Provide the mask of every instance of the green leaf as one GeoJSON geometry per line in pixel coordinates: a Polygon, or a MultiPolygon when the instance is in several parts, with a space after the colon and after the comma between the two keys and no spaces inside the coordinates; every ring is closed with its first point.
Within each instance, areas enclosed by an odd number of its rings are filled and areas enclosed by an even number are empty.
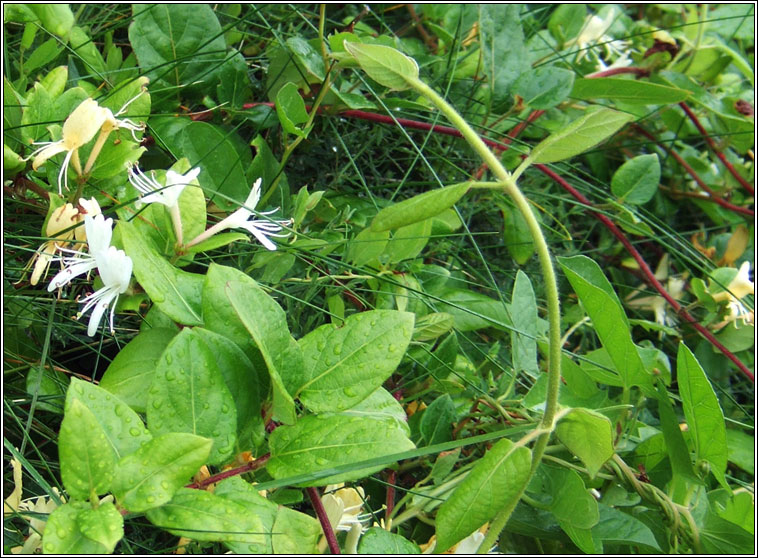
{"type": "Polygon", "coordinates": [[[407,423],[407,416],[405,411],[401,404],[386,390],[380,387],[359,403],[352,407],[341,412],[340,415],[371,417],[379,420],[392,419],[407,435],[411,435],[407,423]]]}
{"type": "Polygon", "coordinates": [[[339,411],[352,407],[373,393],[395,371],[407,349],[413,330],[414,314],[388,310],[376,310],[350,315],[339,329],[331,324],[326,324],[309,333],[299,341],[304,363],[303,382],[295,394],[307,408],[314,412],[339,411]]]}
{"type": "Polygon", "coordinates": [[[37,4],[31,3],[26,5],[39,18],[42,25],[49,32],[62,38],[67,36],[75,21],[74,16],[68,4],[37,4]]]}
{"type": "Polygon", "coordinates": [[[711,466],[711,471],[722,486],[727,487],[725,476],[727,461],[727,446],[725,420],[717,397],[705,372],[694,355],[684,343],[680,343],[677,358],[677,378],[684,412],[694,445],[697,459],[707,461],[711,466]]]}
{"type": "Polygon", "coordinates": [[[157,361],[172,338],[176,335],[176,331],[168,328],[152,328],[140,333],[119,351],[106,370],[100,382],[100,387],[114,394],[136,411],[144,413],[146,409],[147,399],[147,391],[145,387],[151,385],[157,361]]]}
{"type": "Polygon", "coordinates": [[[643,545],[657,551],[661,551],[653,533],[648,526],[637,518],[611,507],[598,503],[599,515],[599,522],[592,529],[592,538],[604,542],[610,542],[627,545],[643,545]]]}
{"type": "Polygon", "coordinates": [[[134,275],[155,304],[167,315],[177,322],[189,326],[202,324],[201,295],[203,276],[179,270],[159,255],[156,249],[141,236],[133,224],[120,219],[117,226],[123,241],[125,251],[133,261],[134,275]]]}
{"type": "Polygon", "coordinates": [[[511,340],[513,368],[516,373],[524,372],[533,378],[537,378],[539,374],[537,359],[537,305],[533,289],[529,278],[523,271],[519,270],[514,283],[510,312],[513,320],[513,330],[511,330],[511,340]]]}
{"type": "MultiPolygon", "coordinates": [[[[346,416],[339,414],[321,414],[301,417],[294,426],[280,426],[271,435],[269,441],[271,456],[267,464],[267,471],[276,479],[280,479],[371,459],[412,449],[414,445],[394,420],[378,420],[373,417],[346,416]]],[[[359,479],[382,469],[385,465],[378,465],[373,467],[358,469],[303,484],[303,486],[320,486],[359,479]]]]}
{"type": "Polygon", "coordinates": [[[103,432],[117,459],[134,452],[144,443],[152,438],[139,417],[128,405],[118,398],[112,395],[102,387],[73,377],[68,390],[65,409],[67,413],[72,409],[73,401],[77,400],[85,406],[92,413],[103,432]]]}
{"type": "Polygon", "coordinates": [[[213,10],[209,5],[164,4],[156,5],[134,4],[132,20],[128,31],[129,41],[142,69],[154,83],[160,83],[169,88],[170,94],[178,96],[179,90],[184,93],[188,83],[190,89],[200,87],[195,81],[207,82],[212,81],[217,68],[226,51],[226,46],[221,27],[213,10]]]}
{"type": "Polygon", "coordinates": [[[248,234],[237,232],[228,232],[226,233],[219,233],[212,236],[206,240],[195,245],[187,249],[186,252],[190,254],[205,252],[217,249],[237,241],[244,241],[249,239],[248,234]]]}
{"type": "Polygon", "coordinates": [[[583,152],[597,145],[612,135],[627,123],[634,119],[633,115],[619,112],[606,108],[600,108],[581,117],[559,131],[550,135],[533,149],[529,157],[533,163],[550,163],[570,158],[583,152]]]}
{"type": "Polygon", "coordinates": [[[413,338],[414,341],[427,341],[439,338],[454,328],[454,319],[452,315],[444,312],[434,312],[421,317],[416,321],[414,329],[413,338]]]}
{"type": "Polygon", "coordinates": [[[610,356],[626,387],[635,385],[652,388],[652,378],[645,370],[636,346],[632,340],[628,320],[619,300],[597,263],[585,256],[576,256],[568,258],[557,258],[560,264],[588,314],[600,340],[610,356]]]}
{"type": "MultiPolygon", "coordinates": [[[[88,502],[68,502],[56,508],[49,516],[45,524],[42,547],[45,554],[55,554],[59,555],[72,554],[108,554],[113,551],[98,541],[88,537],[81,531],[78,519],[81,513],[92,509],[88,502]]],[[[85,521],[85,527],[89,523],[85,521]]]]}
{"type": "Polygon", "coordinates": [[[614,174],[611,181],[611,190],[620,203],[643,204],[650,200],[657,191],[661,172],[657,154],[649,154],[635,157],[625,162],[614,174]]]}
{"type": "Polygon", "coordinates": [[[680,428],[678,420],[665,387],[662,383],[658,382],[657,398],[658,402],[658,409],[663,437],[665,442],[665,448],[674,478],[680,478],[683,482],[687,481],[697,483],[697,478],[693,469],[689,451],[680,428]]]}
{"type": "Polygon", "coordinates": [[[121,459],[118,464],[113,482],[112,490],[120,506],[132,512],[142,512],[162,505],[171,500],[176,491],[186,484],[202,465],[206,463],[212,447],[212,440],[191,434],[183,433],[170,433],[157,436],[145,444],[136,452],[121,459]]]}
{"type": "Polygon", "coordinates": [[[93,81],[100,81],[104,79],[107,71],[105,61],[102,56],[93,40],[81,27],[74,26],[69,29],[69,45],[74,52],[76,57],[80,59],[84,64],[86,71],[91,73],[95,80],[93,81]]]}
{"type": "Polygon", "coordinates": [[[68,404],[61,426],[58,441],[61,479],[71,497],[81,499],[89,499],[92,494],[100,495],[110,490],[116,463],[116,455],[97,418],[79,399],[73,398],[68,404]]]}
{"type": "Polygon", "coordinates": [[[233,398],[218,367],[213,351],[204,344],[200,335],[189,329],[184,329],[172,339],[158,361],[152,383],[148,391],[147,420],[149,430],[155,435],[173,432],[185,432],[213,439],[213,446],[209,459],[210,464],[220,464],[232,456],[236,438],[237,416],[233,398]]]}
{"type": "Polygon", "coordinates": [[[474,291],[462,289],[446,289],[439,295],[442,302],[437,303],[437,309],[450,314],[454,317],[456,330],[464,332],[489,327],[504,329],[511,324],[510,316],[505,307],[504,303],[474,291]]]}
{"type": "Polygon", "coordinates": [[[38,68],[44,67],[58,57],[65,47],[61,43],[59,39],[51,38],[41,44],[32,52],[24,63],[24,70],[28,72],[32,72],[38,68]]]}
{"type": "Polygon", "coordinates": [[[492,519],[501,509],[513,505],[520,496],[530,476],[531,464],[531,451],[525,447],[515,447],[512,441],[504,439],[497,442],[477,463],[462,483],[458,485],[452,494],[440,507],[436,518],[437,551],[442,552],[466,537],[492,519]]]}
{"type": "Polygon", "coordinates": [[[457,417],[455,404],[449,394],[445,394],[435,399],[422,413],[419,425],[419,431],[427,445],[432,445],[445,442],[452,440],[452,435],[453,425],[457,417]]]}
{"type": "Polygon", "coordinates": [[[273,554],[292,555],[304,553],[318,554],[318,542],[322,534],[321,526],[317,519],[305,514],[283,506],[279,506],[273,528],[272,545],[273,554]]]}
{"type": "MultiPolygon", "coordinates": [[[[26,100],[26,105],[22,113],[20,133],[25,144],[41,140],[46,131],[44,123],[49,122],[52,117],[52,101],[49,94],[45,88],[37,82],[34,85],[33,91],[28,94],[26,100]]],[[[50,161],[44,164],[49,165],[50,161]]],[[[64,157],[60,157],[62,161],[64,157]]]]}
{"type": "Polygon", "coordinates": [[[362,535],[358,547],[358,554],[385,555],[398,555],[421,554],[421,550],[418,546],[401,535],[392,533],[383,528],[377,527],[372,527],[362,535]]]}
{"type": "Polygon", "coordinates": [[[257,516],[249,513],[245,507],[229,499],[220,497],[206,491],[180,488],[169,503],[147,510],[147,518],[155,525],[175,535],[201,541],[230,541],[251,544],[262,544],[264,540],[264,525],[257,516]]]}
{"type": "Polygon", "coordinates": [[[384,45],[355,43],[344,41],[344,48],[354,57],[360,67],[374,80],[380,84],[392,90],[402,91],[409,88],[412,81],[418,80],[419,70],[416,61],[393,48],[384,45]]]}
{"type": "Polygon", "coordinates": [[[755,438],[740,430],[731,429],[727,429],[726,434],[728,454],[728,458],[729,462],[752,475],[754,475],[755,468],[755,438]]]}
{"type": "Polygon", "coordinates": [[[396,263],[415,258],[419,255],[428,242],[432,229],[432,219],[428,219],[423,221],[404,226],[397,229],[392,236],[385,249],[385,253],[390,263],[396,263]]]}
{"type": "Polygon", "coordinates": [[[76,520],[79,530],[84,536],[91,540],[98,542],[106,549],[104,553],[112,553],[116,545],[124,537],[123,521],[123,517],[112,502],[101,503],[97,508],[82,509],[79,513],[76,520]]]}
{"type": "Polygon", "coordinates": [[[390,234],[389,231],[375,232],[370,228],[366,228],[359,233],[351,240],[348,243],[345,256],[346,260],[356,266],[362,266],[375,261],[383,254],[387,246],[390,234]]]}
{"type": "Polygon", "coordinates": [[[217,95],[219,103],[227,103],[232,109],[241,109],[244,103],[248,101],[252,96],[251,80],[248,74],[248,67],[243,55],[238,52],[231,51],[235,53],[230,57],[227,54],[227,59],[219,70],[219,83],[217,87],[217,95]]]}
{"type": "MultiPolygon", "coordinates": [[[[525,220],[521,213],[509,202],[496,201],[503,215],[504,223],[504,236],[505,246],[512,258],[520,265],[524,265],[531,258],[535,251],[534,242],[525,220]]],[[[538,214],[533,212],[535,216],[539,219],[538,214]]]]}
{"type": "Polygon", "coordinates": [[[211,263],[206,274],[203,287],[202,303],[203,307],[204,327],[229,339],[241,347],[248,357],[257,349],[247,330],[226,295],[226,284],[231,281],[249,281],[251,285],[258,285],[242,271],[229,267],[220,265],[215,263],[211,263]]]}
{"type": "Polygon", "coordinates": [[[227,297],[238,317],[254,340],[266,363],[273,391],[273,414],[275,419],[286,424],[292,424],[295,420],[295,410],[292,396],[303,383],[303,358],[301,349],[291,336],[287,324],[285,313],[272,297],[263,291],[254,280],[248,278],[244,281],[227,281],[225,288],[227,297]]]}
{"type": "Polygon", "coordinates": [[[594,497],[589,493],[581,477],[576,471],[561,467],[552,467],[542,464],[538,470],[538,474],[553,499],[548,506],[561,525],[569,525],[576,529],[590,529],[598,523],[599,517],[598,504],[594,497]]]}
{"type": "Polygon", "coordinates": [[[374,218],[370,227],[373,232],[379,232],[394,229],[422,221],[435,216],[454,205],[468,190],[470,185],[466,182],[426,192],[392,205],[381,210],[374,218]]]}
{"type": "Polygon", "coordinates": [[[613,430],[611,422],[608,418],[594,411],[588,409],[576,408],[561,419],[556,428],[556,434],[563,444],[575,455],[580,458],[587,468],[591,477],[595,476],[606,461],[612,457],[614,452],[613,443],[613,430]]]}
{"type": "Polygon", "coordinates": [[[535,110],[546,110],[557,105],[567,98],[571,92],[575,76],[574,72],[553,66],[540,66],[540,67],[528,70],[521,74],[512,86],[512,93],[521,97],[526,105],[535,110]]]}
{"type": "Polygon", "coordinates": [[[297,126],[308,121],[308,116],[303,99],[300,94],[296,85],[292,82],[288,82],[277,92],[275,105],[277,114],[284,131],[302,137],[306,137],[308,132],[297,126]]]}
{"type": "Polygon", "coordinates": [[[703,526],[699,531],[700,539],[703,551],[705,554],[723,555],[740,554],[751,555],[755,553],[755,536],[739,526],[721,517],[709,509],[706,515],[703,526]]]}
{"type": "Polygon", "coordinates": [[[483,70],[488,79],[492,98],[496,102],[501,102],[507,100],[513,83],[521,74],[529,68],[529,59],[524,42],[524,36],[520,19],[521,5],[513,4],[481,4],[479,8],[479,30],[483,70]]]}
{"type": "Polygon", "coordinates": [[[243,440],[239,439],[240,435],[256,425],[263,427],[262,417],[260,413],[262,398],[258,373],[251,362],[238,345],[221,335],[201,328],[195,328],[193,331],[215,357],[217,365],[234,400],[237,416],[237,422],[238,444],[244,444],[243,440]]]}
{"type": "Polygon", "coordinates": [[[548,22],[547,26],[552,36],[560,43],[564,43],[566,40],[574,38],[580,33],[585,24],[585,20],[587,12],[587,7],[583,4],[559,4],[552,13],[548,22]]]}
{"type": "Polygon", "coordinates": [[[627,104],[654,105],[664,105],[677,103],[686,99],[690,95],[690,91],[638,80],[613,78],[576,78],[571,93],[572,98],[585,100],[594,99],[610,99],[616,101],[621,101],[627,104]]]}

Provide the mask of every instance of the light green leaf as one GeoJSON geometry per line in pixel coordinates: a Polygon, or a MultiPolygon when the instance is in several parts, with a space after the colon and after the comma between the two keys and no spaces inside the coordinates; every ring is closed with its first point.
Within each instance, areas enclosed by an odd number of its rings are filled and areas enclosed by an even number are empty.
{"type": "Polygon", "coordinates": [[[388,46],[369,44],[353,43],[344,41],[345,50],[353,56],[361,68],[374,80],[380,84],[393,90],[401,91],[410,87],[409,83],[418,79],[419,69],[415,60],[388,46]]]}
{"type": "Polygon", "coordinates": [[[587,468],[591,477],[595,476],[605,462],[612,457],[614,452],[613,443],[613,430],[611,422],[607,417],[589,409],[576,408],[561,419],[556,428],[556,434],[561,441],[575,455],[580,458],[587,468]]]}
{"type": "Polygon", "coordinates": [[[453,329],[454,325],[454,320],[453,316],[445,312],[434,312],[421,317],[416,321],[414,329],[413,338],[414,341],[427,341],[436,339],[453,329]]]}
{"type": "Polygon", "coordinates": [[[78,520],[80,513],[92,509],[88,502],[67,502],[54,510],[48,517],[46,522],[42,548],[44,553],[61,555],[72,554],[107,554],[113,551],[96,540],[91,539],[82,532],[78,520]]]}
{"type": "Polygon", "coordinates": [[[596,525],[599,519],[598,504],[594,497],[588,491],[581,477],[576,471],[561,467],[551,467],[543,464],[537,471],[552,497],[549,507],[561,525],[569,525],[577,529],[589,529],[596,525]]]}
{"type": "Polygon", "coordinates": [[[413,330],[414,314],[388,310],[376,310],[350,315],[339,329],[332,324],[326,324],[309,333],[299,341],[304,363],[303,382],[296,394],[307,408],[315,412],[339,411],[352,407],[370,395],[395,371],[407,349],[413,330]]]}
{"type": "Polygon", "coordinates": [[[407,424],[407,416],[405,411],[401,404],[386,390],[380,387],[366,398],[354,406],[341,412],[340,414],[350,416],[355,416],[372,417],[380,420],[393,419],[402,430],[410,437],[410,430],[407,424]]]}
{"type": "Polygon", "coordinates": [[[665,443],[665,450],[668,455],[671,470],[675,479],[677,478],[694,483],[699,482],[693,470],[690,453],[679,425],[679,420],[675,413],[665,386],[659,381],[657,385],[658,412],[663,436],[665,443]]]}
{"type": "Polygon", "coordinates": [[[560,264],[588,314],[600,340],[611,358],[623,381],[625,386],[637,385],[652,388],[652,376],[646,372],[636,346],[632,340],[628,320],[617,296],[596,262],[584,256],[575,256],[568,258],[557,258],[560,264]]]}
{"type": "MultiPolygon", "coordinates": [[[[321,414],[301,417],[294,426],[280,426],[271,435],[269,441],[271,456],[267,464],[267,470],[276,480],[342,465],[350,464],[412,449],[414,445],[394,420],[378,420],[373,417],[346,416],[341,414],[321,414]]],[[[385,465],[378,465],[373,467],[358,469],[307,483],[303,486],[323,485],[359,479],[382,469],[385,465]]]]}
{"type": "Polygon", "coordinates": [[[279,505],[272,532],[272,545],[274,554],[291,555],[305,553],[318,554],[318,542],[322,534],[322,529],[318,519],[284,506],[279,505]]]}
{"type": "MultiPolygon", "coordinates": [[[[497,204],[503,214],[504,224],[504,236],[505,246],[511,256],[519,265],[523,265],[531,258],[535,251],[534,242],[525,220],[521,213],[513,206],[508,202],[499,202],[498,200],[497,204]]],[[[539,219],[539,214],[533,212],[534,216],[539,219]]]]}
{"type": "Polygon", "coordinates": [[[529,157],[534,163],[550,163],[570,158],[583,152],[597,145],[609,137],[634,118],[632,115],[605,108],[600,108],[581,117],[559,131],[552,134],[533,149],[529,157]]]}
{"type": "Polygon", "coordinates": [[[283,128],[286,132],[302,137],[306,137],[308,132],[297,126],[308,121],[308,116],[303,99],[299,93],[297,86],[293,82],[288,82],[277,92],[275,106],[278,117],[283,128]]]}
{"type": "Polygon", "coordinates": [[[226,295],[226,284],[231,281],[249,281],[253,284],[257,284],[242,271],[215,263],[211,263],[209,267],[204,280],[202,300],[204,323],[205,328],[221,335],[234,342],[243,349],[248,357],[257,349],[254,342],[226,295]]]}
{"type": "Polygon", "coordinates": [[[391,240],[388,242],[384,252],[390,263],[395,263],[415,258],[419,255],[428,242],[432,229],[432,218],[426,220],[418,222],[398,228],[393,234],[391,240]]]}
{"type": "Polygon", "coordinates": [[[620,203],[643,204],[650,200],[657,190],[660,178],[660,163],[656,154],[649,154],[635,157],[625,162],[614,174],[611,181],[611,190],[620,203]]]}
{"type": "Polygon", "coordinates": [[[89,499],[92,494],[100,495],[110,490],[116,463],[116,455],[97,418],[79,399],[73,398],[68,404],[61,426],[58,441],[61,479],[71,497],[81,499],[89,499]]]}
{"type": "Polygon", "coordinates": [[[33,11],[36,16],[40,18],[41,25],[49,32],[62,38],[66,37],[71,29],[75,21],[74,16],[68,4],[39,4],[31,3],[26,6],[33,11]]]}
{"type": "Polygon", "coordinates": [[[80,26],[72,26],[69,31],[69,45],[76,57],[84,63],[85,70],[93,76],[95,81],[99,81],[103,80],[106,73],[106,68],[105,61],[92,38],[80,26]]]}
{"type": "Polygon", "coordinates": [[[426,192],[392,205],[381,210],[374,218],[371,224],[371,230],[377,232],[394,229],[421,221],[435,216],[454,205],[468,190],[470,185],[466,182],[426,192]]]}
{"type": "Polygon", "coordinates": [[[537,359],[537,305],[533,289],[529,278],[523,271],[518,270],[514,285],[510,310],[514,328],[511,332],[512,360],[515,373],[524,372],[533,378],[537,378],[539,374],[537,359]]]}
{"type": "Polygon", "coordinates": [[[637,518],[611,507],[598,503],[599,515],[599,523],[592,528],[593,539],[604,542],[611,542],[625,545],[634,544],[643,545],[657,551],[661,551],[653,533],[648,526],[637,518]]]}
{"type": "Polygon", "coordinates": [[[246,240],[249,238],[247,234],[238,232],[229,232],[225,233],[219,233],[212,236],[206,240],[195,245],[185,251],[190,254],[210,251],[227,245],[233,242],[246,240]]]}
{"type": "Polygon", "coordinates": [[[755,448],[756,446],[754,437],[740,430],[730,429],[726,429],[726,435],[728,450],[728,458],[729,462],[752,475],[754,475],[755,459],[755,448]]]}
{"type": "Polygon", "coordinates": [[[684,343],[680,343],[677,358],[677,377],[684,413],[695,448],[697,459],[707,461],[711,466],[711,471],[722,486],[727,487],[725,476],[727,461],[727,446],[725,420],[717,397],[705,372],[694,355],[684,343]]]}
{"type": "Polygon", "coordinates": [[[232,455],[236,438],[237,417],[234,401],[219,369],[213,351],[206,346],[200,335],[185,327],[169,344],[157,362],[153,381],[148,391],[147,420],[149,431],[155,435],[173,432],[185,432],[213,439],[213,446],[209,459],[210,464],[220,464],[232,455]]]}
{"type": "Polygon", "coordinates": [[[655,105],[665,105],[677,103],[684,100],[690,95],[690,91],[638,80],[614,78],[576,78],[571,93],[572,98],[585,100],[594,99],[610,99],[616,101],[622,101],[628,104],[655,105]]]}
{"type": "Polygon", "coordinates": [[[73,401],[77,400],[85,406],[92,413],[103,432],[117,459],[134,452],[144,443],[152,438],[139,417],[128,405],[101,387],[72,377],[68,390],[65,409],[67,413],[72,409],[73,401]]]}
{"type": "Polygon", "coordinates": [[[116,545],[124,537],[123,522],[123,517],[112,502],[106,502],[95,508],[84,509],[80,511],[76,519],[79,530],[84,536],[91,540],[98,542],[106,549],[105,553],[112,553],[116,545]]]}
{"type": "Polygon", "coordinates": [[[116,230],[120,232],[125,251],[133,261],[133,271],[135,276],[155,304],[167,315],[183,325],[202,325],[201,293],[204,276],[179,270],[158,254],[157,250],[140,235],[133,224],[120,219],[116,230]]]}
{"type": "Polygon", "coordinates": [[[358,554],[385,555],[398,555],[421,554],[421,549],[414,543],[399,534],[392,533],[383,528],[377,527],[372,527],[362,535],[358,547],[358,554]]]}
{"type": "Polygon", "coordinates": [[[292,424],[295,420],[295,410],[292,395],[303,384],[303,356],[300,348],[289,333],[285,313],[272,297],[263,291],[254,280],[248,278],[243,281],[228,281],[225,287],[226,295],[236,314],[254,340],[267,365],[273,391],[273,414],[275,419],[286,424],[292,424]]]}
{"type": "Polygon", "coordinates": [[[236,543],[259,544],[264,543],[264,529],[262,521],[255,514],[250,514],[244,506],[229,499],[220,497],[210,492],[185,488],[180,488],[169,503],[147,510],[147,518],[155,525],[177,536],[203,541],[232,541],[236,543]]]}
{"type": "Polygon", "coordinates": [[[436,518],[437,551],[442,552],[469,535],[494,517],[502,509],[513,504],[520,496],[530,476],[531,464],[531,451],[525,447],[514,447],[514,443],[506,438],[496,443],[477,463],[462,483],[458,485],[452,494],[440,507],[436,518]]]}
{"type": "Polygon", "coordinates": [[[511,324],[510,316],[506,310],[504,303],[472,290],[462,289],[446,289],[439,296],[443,302],[437,303],[437,309],[450,314],[454,317],[456,329],[463,332],[490,327],[504,329],[511,324]]]}
{"type": "Polygon", "coordinates": [[[366,228],[359,233],[348,243],[345,256],[346,260],[356,266],[362,266],[377,260],[384,252],[388,242],[390,234],[389,231],[375,232],[370,228],[366,228]]]}
{"type": "Polygon", "coordinates": [[[140,333],[121,349],[106,370],[100,382],[100,387],[114,394],[136,411],[144,413],[146,409],[147,397],[147,391],[145,387],[150,385],[152,381],[156,363],[170,341],[176,335],[176,331],[168,328],[152,328],[140,333]]]}
{"type": "Polygon", "coordinates": [[[120,506],[132,512],[142,512],[162,505],[171,500],[175,492],[188,483],[201,466],[206,463],[212,447],[212,440],[191,434],[183,433],[170,433],[155,437],[134,453],[123,458],[119,461],[113,483],[112,490],[120,506]]]}

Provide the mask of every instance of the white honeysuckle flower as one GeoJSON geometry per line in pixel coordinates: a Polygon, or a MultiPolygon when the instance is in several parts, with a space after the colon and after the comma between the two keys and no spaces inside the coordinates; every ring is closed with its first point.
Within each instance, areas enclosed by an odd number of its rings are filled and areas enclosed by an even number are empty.
{"type": "Polygon", "coordinates": [[[330,522],[332,528],[338,531],[350,531],[354,524],[360,525],[364,530],[364,523],[368,520],[368,516],[365,518],[359,517],[361,512],[365,498],[365,494],[362,487],[354,488],[338,488],[345,485],[341,483],[340,485],[330,485],[325,488],[325,493],[321,499],[330,522]]]}
{"type": "MultiPolygon", "coordinates": [[[[675,314],[669,313],[669,306],[667,301],[660,295],[633,298],[640,290],[635,290],[626,301],[627,306],[644,310],[652,311],[655,316],[655,322],[660,325],[670,327],[676,324],[675,314]]],[[[668,254],[664,254],[659,263],[656,269],[655,276],[661,282],[666,281],[666,290],[675,300],[680,298],[684,290],[687,281],[682,277],[669,277],[668,268],[668,254]]]]}
{"type": "MultiPolygon", "coordinates": [[[[279,221],[262,219],[250,219],[253,212],[250,208],[255,208],[261,197],[261,188],[262,178],[257,178],[243,206],[215,225],[210,228],[188,243],[187,247],[193,246],[224,230],[234,228],[243,228],[252,234],[266,248],[271,251],[276,250],[276,246],[268,237],[287,237],[290,233],[278,234],[285,226],[291,225],[292,220],[283,220],[279,221]]],[[[265,216],[277,212],[278,208],[270,211],[257,213],[265,216]]]]}
{"type": "Polygon", "coordinates": [[[142,194],[142,198],[137,202],[141,204],[159,203],[169,208],[172,208],[178,205],[178,200],[185,187],[198,177],[200,171],[199,167],[194,168],[184,175],[168,170],[166,174],[165,186],[160,184],[152,171],[149,177],[144,173],[135,165],[129,165],[128,172],[128,178],[132,185],[142,194]]]}
{"type": "Polygon", "coordinates": [[[133,262],[123,251],[110,246],[106,252],[100,254],[97,258],[97,266],[100,277],[103,282],[103,287],[79,301],[85,304],[84,308],[77,314],[77,319],[94,307],[88,324],[87,335],[93,337],[106,310],[111,307],[109,324],[111,333],[115,330],[113,324],[115,309],[119,295],[127,290],[131,278],[133,262]]]}
{"type": "Polygon", "coordinates": [[[607,34],[618,14],[615,8],[611,8],[603,19],[597,15],[588,15],[579,34],[576,38],[565,43],[565,47],[574,46],[578,47],[577,61],[581,60],[585,55],[591,54],[597,58],[597,65],[599,70],[627,66],[632,63],[627,54],[629,44],[625,40],[615,39],[607,34]],[[606,59],[618,58],[608,66],[596,52],[591,52],[593,46],[603,46],[606,59]]]}
{"type": "Polygon", "coordinates": [[[86,214],[84,218],[86,235],[88,246],[88,253],[61,248],[61,250],[72,255],[62,259],[64,267],[50,282],[47,291],[51,292],[66,285],[77,276],[87,273],[98,266],[98,257],[102,255],[108,250],[111,241],[113,220],[111,218],[105,219],[101,213],[92,217],[86,214]]]}

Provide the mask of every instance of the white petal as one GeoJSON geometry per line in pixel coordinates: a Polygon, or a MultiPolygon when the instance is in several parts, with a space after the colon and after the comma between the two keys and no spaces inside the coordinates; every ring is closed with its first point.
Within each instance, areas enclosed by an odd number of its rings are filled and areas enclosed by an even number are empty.
{"type": "Polygon", "coordinates": [[[113,220],[110,218],[106,219],[101,213],[94,216],[85,215],[84,219],[89,251],[92,256],[97,258],[98,255],[106,251],[110,245],[112,237],[112,232],[113,220]]]}
{"type": "Polygon", "coordinates": [[[53,277],[48,286],[48,291],[51,292],[66,285],[74,278],[95,268],[97,264],[95,258],[89,257],[85,257],[68,266],[53,277]]]}
{"type": "Polygon", "coordinates": [[[269,250],[273,251],[276,250],[276,245],[267,238],[266,233],[260,230],[256,226],[257,221],[251,221],[240,226],[254,235],[259,242],[265,247],[269,250]]]}

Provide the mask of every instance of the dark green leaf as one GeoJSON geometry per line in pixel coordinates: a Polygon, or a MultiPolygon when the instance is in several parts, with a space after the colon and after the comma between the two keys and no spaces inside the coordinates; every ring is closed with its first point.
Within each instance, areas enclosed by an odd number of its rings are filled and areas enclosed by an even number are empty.
{"type": "Polygon", "coordinates": [[[488,79],[493,101],[498,102],[506,100],[511,92],[511,87],[515,80],[528,68],[529,64],[520,17],[522,6],[517,4],[481,4],[479,8],[479,30],[484,72],[488,79]]]}
{"type": "Polygon", "coordinates": [[[611,183],[611,190],[621,203],[643,204],[650,200],[657,190],[660,178],[660,164],[656,153],[638,156],[625,162],[613,175],[611,183]]]}
{"type": "Polygon", "coordinates": [[[385,555],[397,555],[420,554],[421,550],[417,545],[400,535],[392,533],[380,527],[372,527],[365,533],[361,537],[358,547],[358,554],[385,555]]]}
{"type": "Polygon", "coordinates": [[[276,98],[276,111],[283,129],[287,132],[302,137],[307,136],[307,131],[298,127],[298,125],[307,122],[308,116],[303,99],[299,93],[297,86],[293,83],[289,82],[279,89],[276,98]]]}
{"type": "Polygon", "coordinates": [[[519,76],[513,84],[512,93],[521,97],[526,105],[535,110],[545,110],[556,106],[569,96],[574,82],[574,72],[565,69],[552,66],[540,66],[540,67],[528,70],[519,76]]]}
{"type": "Polygon", "coordinates": [[[423,411],[419,426],[419,430],[427,445],[432,445],[445,442],[452,440],[452,431],[457,415],[455,406],[449,394],[444,394],[436,399],[423,411]]]}
{"type": "Polygon", "coordinates": [[[535,379],[539,374],[537,359],[537,304],[531,283],[527,275],[519,269],[514,284],[510,311],[513,322],[513,329],[511,331],[512,361],[515,373],[524,372],[535,379]]]}

